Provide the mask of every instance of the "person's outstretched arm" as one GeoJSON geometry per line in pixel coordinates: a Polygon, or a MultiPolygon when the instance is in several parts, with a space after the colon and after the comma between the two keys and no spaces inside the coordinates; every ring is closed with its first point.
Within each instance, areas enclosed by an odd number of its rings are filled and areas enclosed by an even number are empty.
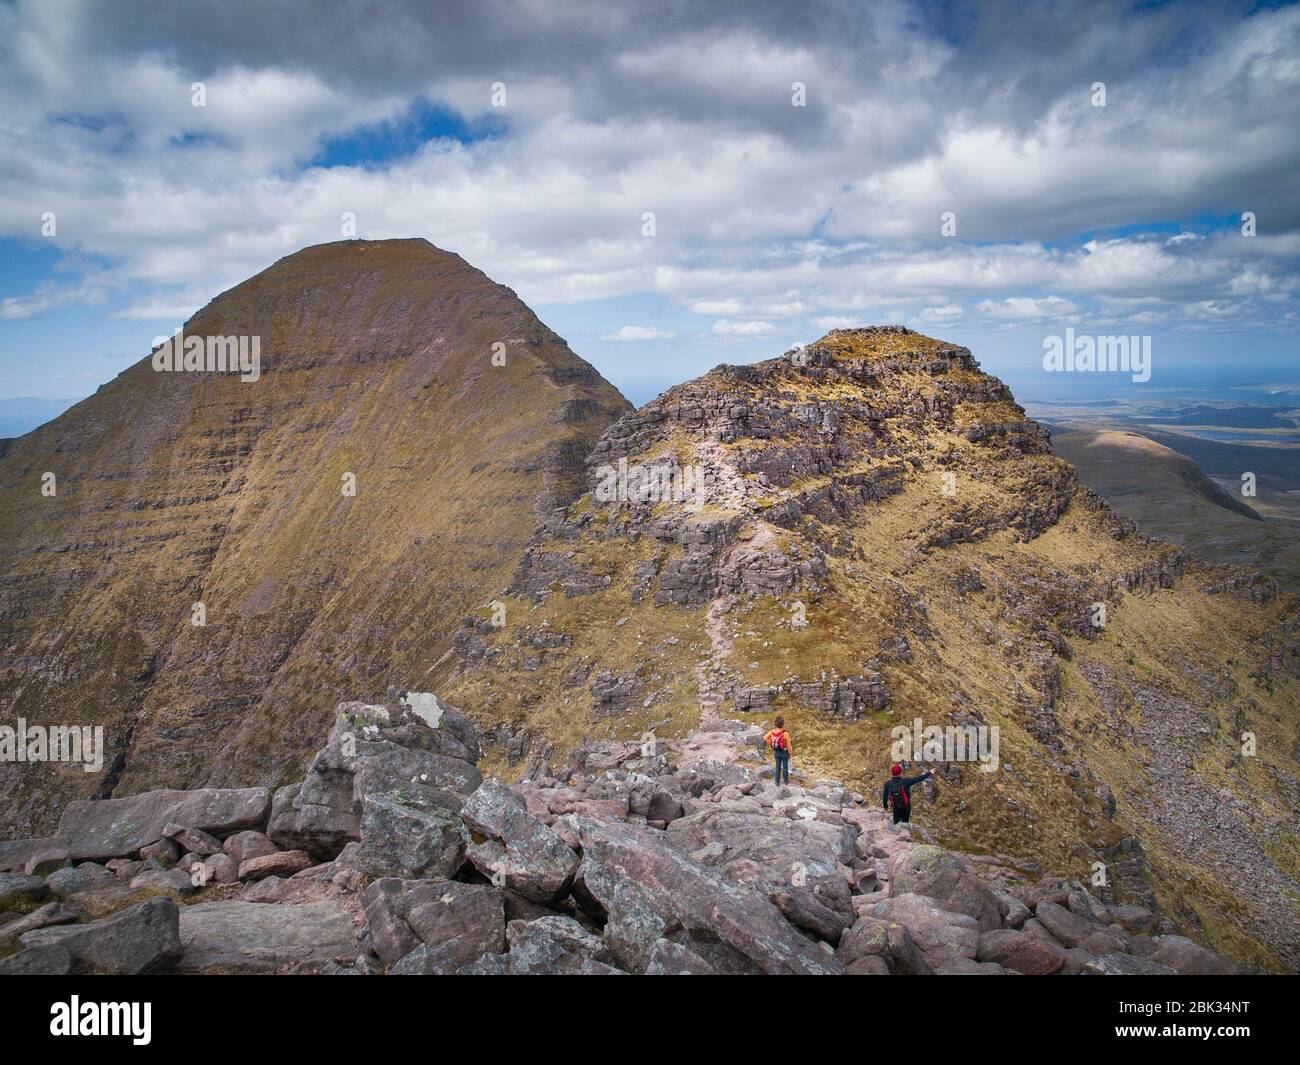
{"type": "Polygon", "coordinates": [[[903,783],[905,786],[910,787],[916,784],[924,781],[933,775],[933,771],[927,770],[924,774],[917,776],[904,779],[903,783]]]}

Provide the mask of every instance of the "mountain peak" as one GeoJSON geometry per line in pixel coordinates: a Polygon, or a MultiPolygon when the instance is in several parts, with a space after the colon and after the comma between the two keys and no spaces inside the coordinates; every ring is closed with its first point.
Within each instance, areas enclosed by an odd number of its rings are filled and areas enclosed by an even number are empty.
{"type": "Polygon", "coordinates": [[[1231,743],[1208,749],[1192,722],[1217,720],[1219,698],[1231,698],[1234,729],[1266,728],[1287,697],[1252,679],[1249,697],[1207,693],[1203,681],[1231,657],[1272,678],[1295,634],[1295,610],[1248,576],[1198,567],[1173,546],[1147,540],[1081,483],[1001,381],[981,371],[967,349],[895,326],[833,331],[814,343],[758,364],[717,367],[616,420],[602,435],[587,461],[587,492],[533,538],[505,596],[469,615],[456,643],[460,671],[445,691],[501,740],[495,770],[518,773],[528,757],[554,758],[648,735],[671,739],[783,714],[806,778],[868,792],[888,770],[897,728],[986,729],[1000,737],[1002,772],[947,761],[931,823],[945,844],[985,849],[1083,878],[1101,862],[1114,878],[1108,898],[1153,899],[1151,884],[1187,877],[1196,884],[1177,893],[1214,935],[1268,968],[1283,966],[1297,922],[1278,922],[1268,900],[1288,876],[1269,856],[1270,826],[1219,840],[1220,852],[1235,859],[1198,872],[1183,864],[1184,830],[1215,835],[1216,781],[1230,779],[1231,743]],[[1146,776],[1146,756],[1115,758],[1141,730],[1155,746],[1159,775],[1146,776]],[[1211,811],[1172,829],[1153,810],[1211,811]],[[1225,920],[1227,898],[1250,901],[1225,920]]]}
{"type": "Polygon", "coordinates": [[[583,457],[628,403],[511,292],[453,254],[415,239],[339,242],[302,249],[217,297],[185,325],[187,337],[258,339],[261,363],[255,379],[205,366],[138,363],[61,417],[11,444],[0,461],[5,579],[0,598],[0,704],[30,722],[63,721],[71,706],[105,727],[106,773],[30,773],[0,764],[10,830],[41,829],[66,799],[229,781],[273,783],[294,772],[329,726],[322,705],[373,688],[412,683],[445,655],[462,613],[506,584],[538,520],[583,491],[583,457]],[[55,495],[40,490],[45,470],[57,477],[55,495]]]}

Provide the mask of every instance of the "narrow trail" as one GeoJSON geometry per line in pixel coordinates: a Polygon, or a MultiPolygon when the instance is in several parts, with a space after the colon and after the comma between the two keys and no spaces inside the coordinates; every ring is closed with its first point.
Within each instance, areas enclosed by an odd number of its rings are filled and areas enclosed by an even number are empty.
{"type": "Polygon", "coordinates": [[[708,656],[700,660],[694,667],[700,712],[699,731],[705,732],[714,730],[721,721],[720,711],[724,696],[720,684],[725,668],[725,662],[733,648],[734,642],[726,617],[727,600],[720,596],[711,602],[706,613],[706,631],[709,638],[710,650],[708,656]]]}

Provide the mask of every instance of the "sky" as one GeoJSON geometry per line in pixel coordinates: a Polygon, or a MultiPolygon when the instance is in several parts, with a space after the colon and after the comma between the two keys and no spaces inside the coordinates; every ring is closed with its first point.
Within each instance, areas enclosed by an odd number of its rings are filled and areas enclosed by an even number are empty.
{"type": "Polygon", "coordinates": [[[1025,399],[1123,390],[1300,382],[1296,336],[1300,234],[1300,7],[1257,3],[734,3],[559,0],[299,3],[0,1],[0,409],[36,423],[110,379],[217,294],[305,245],[343,239],[346,214],[361,238],[425,236],[509,286],[635,403],[721,363],[766,359],[837,327],[896,322],[966,346],[1025,399]],[[1044,339],[1064,332],[1150,336],[1152,379],[1045,371],[1044,339]]]}

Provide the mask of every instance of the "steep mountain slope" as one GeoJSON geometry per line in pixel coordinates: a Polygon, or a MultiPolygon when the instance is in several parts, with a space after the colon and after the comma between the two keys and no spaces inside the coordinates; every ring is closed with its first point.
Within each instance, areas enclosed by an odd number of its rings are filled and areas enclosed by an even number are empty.
{"type": "Polygon", "coordinates": [[[1287,590],[1300,590],[1300,539],[1293,524],[1266,517],[1249,504],[1255,501],[1232,495],[1208,477],[1192,459],[1140,433],[1116,430],[1058,432],[1053,441],[1053,451],[1073,464],[1083,482],[1106,499],[1117,513],[1133,519],[1145,533],[1175,542],[1203,561],[1248,565],[1277,579],[1287,590]]]}
{"type": "Polygon", "coordinates": [[[518,774],[532,756],[557,757],[585,740],[634,739],[648,732],[675,738],[721,714],[784,715],[795,736],[795,769],[871,792],[885,773],[896,724],[996,726],[1000,750],[996,772],[953,761],[944,765],[925,817],[942,842],[1023,868],[1081,877],[1105,876],[1105,897],[1154,904],[1248,967],[1292,969],[1300,962],[1295,811],[1300,805],[1296,603],[1253,574],[1196,565],[1174,546],[1146,540],[1080,483],[1001,383],[982,373],[968,351],[894,327],[833,332],[807,348],[749,367],[724,366],[668,392],[609,428],[588,459],[588,492],[538,535],[514,577],[510,595],[469,615],[457,641],[458,671],[435,682],[451,701],[476,713],[496,741],[496,768],[518,774]],[[1250,732],[1256,749],[1244,756],[1242,734],[1250,732]]]}
{"type": "Polygon", "coordinates": [[[63,799],[127,794],[150,787],[277,783],[298,771],[329,728],[328,706],[338,697],[413,682],[445,653],[462,612],[504,586],[539,518],[582,490],[582,458],[627,402],[507,289],[424,240],[348,241],[304,249],[217,298],[185,325],[187,336],[260,336],[262,373],[256,382],[222,372],[157,372],[147,357],[58,419],[11,444],[0,463],[0,722],[104,724],[109,764],[103,774],[50,764],[0,765],[3,825],[10,837],[50,827],[63,799]],[[56,495],[41,493],[45,472],[55,474],[56,495]],[[193,625],[195,602],[204,604],[205,625],[193,625]]]}

